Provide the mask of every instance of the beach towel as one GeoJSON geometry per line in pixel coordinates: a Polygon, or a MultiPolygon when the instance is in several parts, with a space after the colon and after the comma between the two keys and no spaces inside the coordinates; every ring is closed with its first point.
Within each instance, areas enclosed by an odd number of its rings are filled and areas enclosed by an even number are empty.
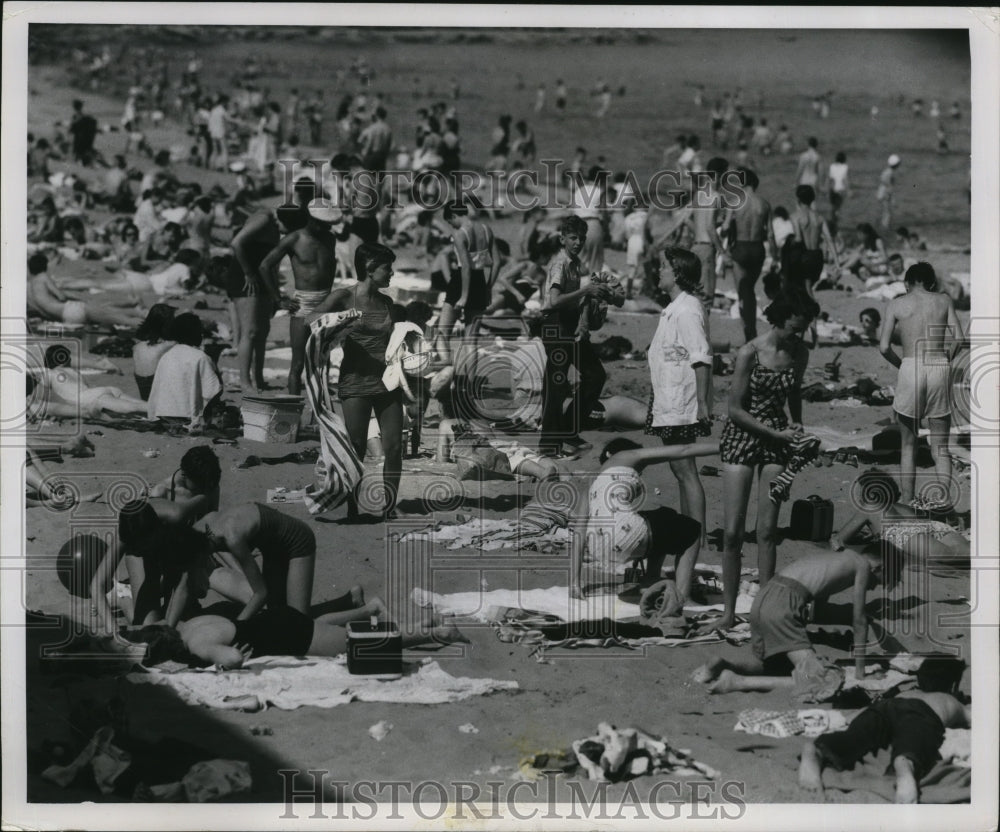
{"type": "Polygon", "coordinates": [[[445,549],[476,548],[485,551],[508,549],[543,551],[549,552],[566,547],[570,540],[565,510],[530,503],[519,512],[517,523],[507,519],[488,519],[479,517],[462,524],[445,524],[440,522],[429,527],[408,532],[400,538],[401,542],[425,540],[444,545],[445,549]]]}
{"type": "Polygon", "coordinates": [[[146,672],[128,674],[126,678],[134,684],[155,684],[169,686],[185,703],[225,710],[258,711],[272,706],[286,711],[306,706],[330,708],[354,701],[435,704],[458,701],[499,691],[515,691],[519,683],[488,678],[455,677],[443,670],[436,661],[404,662],[402,675],[399,679],[385,680],[349,674],[345,655],[334,658],[322,657],[293,658],[287,657],[264,657],[247,661],[241,670],[218,673],[211,669],[181,669],[175,671],[153,668],[146,672]]]}
{"type": "Polygon", "coordinates": [[[321,457],[317,460],[314,470],[316,482],[305,489],[303,500],[310,514],[320,514],[335,509],[351,494],[360,481],[363,473],[363,466],[351,442],[342,418],[334,411],[327,381],[330,353],[335,338],[342,333],[344,326],[362,315],[357,309],[325,314],[311,324],[311,332],[305,350],[305,385],[307,398],[319,426],[321,449],[321,457]]]}
{"type": "Polygon", "coordinates": [[[844,712],[838,710],[808,709],[781,711],[770,711],[759,709],[747,709],[739,713],[733,731],[761,735],[773,738],[785,738],[798,735],[813,737],[846,729],[849,721],[844,712]]]}

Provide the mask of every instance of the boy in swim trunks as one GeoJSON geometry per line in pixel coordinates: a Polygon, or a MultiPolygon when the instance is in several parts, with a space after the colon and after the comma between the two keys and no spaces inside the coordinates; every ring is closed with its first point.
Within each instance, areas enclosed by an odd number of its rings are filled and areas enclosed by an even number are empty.
{"type": "Polygon", "coordinates": [[[803,788],[823,792],[822,771],[828,766],[840,771],[851,769],[867,755],[891,746],[891,767],[895,775],[895,803],[916,804],[919,798],[919,782],[940,758],[939,750],[944,740],[946,728],[971,728],[971,710],[949,692],[916,690],[901,693],[891,698],[883,699],[861,712],[845,730],[822,735],[815,740],[808,740],[803,747],[799,772],[799,783],[803,788]]]}
{"type": "Polygon", "coordinates": [[[306,345],[309,335],[307,319],[329,295],[336,272],[336,238],[332,232],[343,220],[342,212],[324,200],[316,199],[308,205],[309,219],[305,227],[289,234],[263,259],[260,270],[265,277],[268,292],[276,302],[281,296],[278,266],[286,255],[290,257],[295,286],[294,298],[289,304],[293,311],[290,323],[290,335],[292,355],[288,378],[288,392],[293,395],[301,394],[306,345]]]}
{"type": "Polygon", "coordinates": [[[777,251],[771,219],[771,208],[769,203],[757,194],[756,190],[759,185],[759,177],[751,170],[742,166],[738,170],[743,184],[745,197],[738,208],[729,210],[723,231],[724,235],[731,224],[735,226],[736,237],[730,252],[733,262],[734,274],[737,284],[740,314],[743,321],[745,340],[749,341],[756,337],[756,311],[757,307],[755,287],[762,270],[767,254],[764,243],[770,244],[771,253],[777,251]]]}
{"type": "Polygon", "coordinates": [[[879,348],[883,356],[899,370],[893,407],[901,429],[901,501],[911,503],[915,496],[917,434],[921,421],[926,419],[930,432],[930,443],[937,476],[947,493],[951,493],[951,458],[948,448],[951,417],[951,363],[965,338],[951,298],[937,290],[937,277],[931,264],[923,262],[911,266],[904,275],[907,293],[890,301],[882,329],[879,348]],[[897,331],[904,351],[901,358],[892,347],[893,333],[897,331]]]}
{"type": "Polygon", "coordinates": [[[855,673],[858,679],[865,676],[865,649],[868,642],[869,620],[865,610],[868,592],[882,582],[889,589],[899,577],[896,568],[885,574],[881,553],[846,551],[837,553],[823,552],[801,556],[770,579],[755,598],[750,614],[752,659],[741,661],[716,659],[699,668],[693,675],[695,681],[708,684],[712,693],[726,693],[734,691],[770,691],[781,688],[794,690],[797,699],[818,702],[830,698],[842,685],[843,675],[838,668],[824,664],[815,653],[806,629],[809,603],[852,588],[855,673]]]}

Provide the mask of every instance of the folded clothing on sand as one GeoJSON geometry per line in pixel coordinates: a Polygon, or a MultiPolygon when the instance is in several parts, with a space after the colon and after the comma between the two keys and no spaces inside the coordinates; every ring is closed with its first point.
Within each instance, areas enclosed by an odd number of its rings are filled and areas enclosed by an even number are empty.
{"type": "Polygon", "coordinates": [[[773,738],[784,738],[797,735],[803,735],[812,737],[845,729],[848,724],[848,717],[840,710],[808,709],[781,711],[770,711],[758,709],[749,709],[740,712],[733,731],[761,735],[773,738]]]}

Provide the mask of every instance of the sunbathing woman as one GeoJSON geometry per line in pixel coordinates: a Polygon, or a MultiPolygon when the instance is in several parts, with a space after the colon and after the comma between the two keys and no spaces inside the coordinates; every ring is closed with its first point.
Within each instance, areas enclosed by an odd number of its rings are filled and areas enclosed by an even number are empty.
{"type": "MultiPolygon", "coordinates": [[[[180,623],[176,630],[161,626],[145,628],[144,632],[133,634],[130,638],[148,641],[146,664],[154,664],[170,659],[196,664],[210,663],[222,670],[239,669],[249,658],[273,655],[304,656],[337,656],[347,651],[346,624],[386,615],[386,607],[380,599],[374,598],[355,609],[321,615],[314,619],[289,607],[264,610],[249,619],[235,622],[221,616],[200,615],[180,623]]],[[[445,624],[437,617],[427,629],[402,634],[403,648],[429,643],[445,644],[468,641],[453,624],[445,624]]]]}
{"type": "Polygon", "coordinates": [[[658,579],[667,554],[677,555],[676,583],[681,604],[690,600],[692,578],[702,533],[701,524],[665,506],[642,510],[646,490],[640,474],[649,465],[693,457],[718,454],[718,442],[708,442],[645,448],[630,440],[619,438],[608,443],[601,454],[602,468],[586,490],[578,490],[573,517],[587,518],[583,534],[573,534],[571,553],[572,562],[571,593],[576,598],[584,597],[583,570],[585,551],[592,561],[610,571],[621,565],[646,559],[645,570],[650,579],[658,579]]]}

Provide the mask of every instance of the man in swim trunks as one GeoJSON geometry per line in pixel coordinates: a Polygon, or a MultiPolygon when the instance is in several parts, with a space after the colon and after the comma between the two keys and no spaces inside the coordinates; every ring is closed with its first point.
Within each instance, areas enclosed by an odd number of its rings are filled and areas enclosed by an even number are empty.
{"type": "Polygon", "coordinates": [[[266,342],[274,309],[274,299],[268,293],[261,268],[264,258],[278,245],[282,234],[302,229],[308,220],[307,206],[316,194],[312,180],[306,179],[295,182],[293,205],[284,205],[275,210],[261,210],[249,217],[232,239],[231,245],[235,263],[227,276],[227,294],[235,308],[238,327],[234,339],[238,354],[240,382],[243,392],[258,392],[266,387],[263,375],[266,342]]]}
{"type": "MultiPolygon", "coordinates": [[[[708,305],[712,302],[715,293],[716,279],[716,259],[719,253],[723,251],[723,245],[717,230],[723,215],[721,196],[717,189],[719,177],[726,171],[728,164],[725,159],[715,157],[707,162],[706,169],[710,175],[705,186],[693,196],[693,210],[691,220],[694,232],[694,241],[691,249],[702,263],[702,284],[708,305]]],[[[731,260],[728,254],[724,254],[724,262],[730,264],[731,260]]]]}
{"type": "Polygon", "coordinates": [[[26,288],[27,307],[29,312],[33,312],[48,320],[73,325],[92,323],[136,327],[143,323],[145,312],[135,307],[120,307],[108,304],[97,305],[69,299],[47,272],[48,260],[43,254],[34,254],[28,261],[29,277],[26,288]]]}
{"type": "Polygon", "coordinates": [[[756,337],[756,301],[755,286],[766,258],[765,240],[770,246],[771,253],[777,251],[771,220],[771,208],[769,203],[756,193],[759,182],[758,175],[746,168],[739,168],[744,190],[745,199],[738,208],[729,210],[725,225],[735,224],[736,235],[731,250],[745,340],[749,341],[756,337]]]}
{"type": "Polygon", "coordinates": [[[325,200],[316,199],[308,205],[309,219],[305,227],[289,234],[264,258],[260,269],[265,278],[268,292],[275,301],[281,298],[278,265],[286,255],[290,257],[295,285],[294,297],[289,305],[293,313],[290,322],[290,335],[292,355],[288,379],[288,392],[293,395],[301,394],[306,345],[309,335],[309,328],[306,319],[330,293],[336,271],[336,239],[331,230],[342,223],[343,213],[325,200]]]}
{"type": "Polygon", "coordinates": [[[879,348],[883,356],[899,370],[893,407],[901,429],[901,502],[910,504],[915,496],[917,434],[921,420],[926,420],[930,431],[930,446],[939,483],[950,496],[952,482],[951,459],[948,446],[951,417],[951,362],[960,348],[964,335],[950,296],[937,291],[937,278],[931,264],[921,262],[911,266],[905,273],[906,294],[892,300],[886,311],[879,348]],[[901,358],[892,347],[893,333],[897,331],[904,351],[901,358]]]}
{"type": "Polygon", "coordinates": [[[814,187],[810,185],[799,185],[796,189],[797,209],[790,217],[794,230],[794,238],[802,247],[794,269],[788,269],[795,273],[785,276],[805,290],[809,296],[814,298],[813,288],[822,274],[825,262],[820,243],[824,242],[834,262],[834,274],[840,274],[840,261],[833,239],[826,221],[812,209],[816,194],[814,187]]]}

